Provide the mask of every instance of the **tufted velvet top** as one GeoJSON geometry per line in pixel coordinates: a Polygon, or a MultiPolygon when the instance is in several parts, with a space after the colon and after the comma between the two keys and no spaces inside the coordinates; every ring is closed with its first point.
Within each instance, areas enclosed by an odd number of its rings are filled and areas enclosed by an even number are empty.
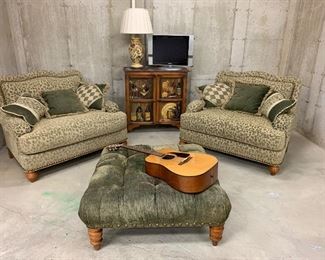
{"type": "MultiPolygon", "coordinates": [[[[144,159],[145,155],[122,149],[112,152],[109,151],[105,148],[97,165],[89,185],[80,202],[79,215],[81,219],[89,228],[155,227],[204,226],[202,225],[218,226],[223,225],[227,218],[231,209],[231,205],[227,195],[223,189],[217,183],[204,192],[197,194],[187,194],[176,191],[164,182],[148,175],[144,171],[144,159]]],[[[184,149],[189,150],[185,145],[184,149]]]]}

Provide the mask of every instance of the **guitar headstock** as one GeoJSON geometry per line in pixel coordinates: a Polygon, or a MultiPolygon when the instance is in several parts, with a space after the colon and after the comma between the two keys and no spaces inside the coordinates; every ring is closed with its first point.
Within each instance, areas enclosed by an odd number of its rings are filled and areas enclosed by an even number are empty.
{"type": "Polygon", "coordinates": [[[119,148],[123,146],[123,144],[111,144],[113,145],[108,145],[106,148],[110,151],[115,151],[119,149],[119,148]]]}

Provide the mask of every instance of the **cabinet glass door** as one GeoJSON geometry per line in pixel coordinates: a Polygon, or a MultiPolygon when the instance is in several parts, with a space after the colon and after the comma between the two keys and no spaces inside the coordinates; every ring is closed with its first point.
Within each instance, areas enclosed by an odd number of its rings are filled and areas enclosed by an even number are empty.
{"type": "Polygon", "coordinates": [[[160,81],[159,94],[159,98],[162,99],[177,99],[182,98],[183,89],[183,85],[182,78],[161,78],[160,81]]]}
{"type": "Polygon", "coordinates": [[[176,102],[159,102],[158,107],[158,121],[161,123],[169,123],[175,121],[179,121],[182,110],[182,102],[180,101],[176,102]]]}
{"type": "Polygon", "coordinates": [[[153,122],[154,118],[153,113],[154,112],[153,107],[153,102],[138,102],[140,103],[134,102],[132,102],[129,104],[130,108],[130,121],[133,122],[139,122],[143,123],[147,122],[148,123],[153,122]]]}
{"type": "Polygon", "coordinates": [[[128,83],[129,91],[129,98],[130,100],[143,99],[153,99],[153,78],[130,78],[128,83]]]}

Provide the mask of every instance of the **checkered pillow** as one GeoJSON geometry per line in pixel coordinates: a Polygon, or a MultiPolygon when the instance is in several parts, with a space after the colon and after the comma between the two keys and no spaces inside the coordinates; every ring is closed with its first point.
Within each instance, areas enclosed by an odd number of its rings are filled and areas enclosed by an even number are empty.
{"type": "Polygon", "coordinates": [[[80,85],[77,90],[77,94],[80,100],[87,108],[91,108],[91,105],[97,101],[103,98],[103,93],[100,88],[96,85],[92,85],[82,84],[84,85],[80,85]]]}
{"type": "Polygon", "coordinates": [[[214,84],[205,86],[202,92],[202,96],[204,100],[209,102],[211,107],[212,106],[220,107],[222,106],[227,102],[231,95],[232,91],[231,87],[223,83],[216,83],[218,84],[214,84]]]}

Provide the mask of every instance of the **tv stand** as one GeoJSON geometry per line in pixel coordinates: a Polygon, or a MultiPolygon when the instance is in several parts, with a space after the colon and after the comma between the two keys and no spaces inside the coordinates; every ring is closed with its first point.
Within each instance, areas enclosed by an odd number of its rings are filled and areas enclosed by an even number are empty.
{"type": "Polygon", "coordinates": [[[127,67],[124,68],[125,76],[125,110],[127,115],[128,131],[141,126],[170,125],[178,127],[180,126],[180,114],[185,112],[188,85],[188,68],[180,67],[156,66],[148,66],[138,69],[127,67]]]}

